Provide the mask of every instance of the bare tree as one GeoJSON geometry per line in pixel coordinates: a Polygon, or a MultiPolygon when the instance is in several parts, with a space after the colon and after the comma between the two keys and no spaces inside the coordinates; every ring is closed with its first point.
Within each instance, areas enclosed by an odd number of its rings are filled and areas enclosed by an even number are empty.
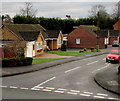
{"type": "Polygon", "coordinates": [[[113,11],[112,18],[119,19],[120,17],[120,1],[114,6],[113,11]]]}
{"type": "Polygon", "coordinates": [[[109,15],[106,10],[105,6],[99,4],[99,5],[92,6],[91,10],[89,11],[91,19],[92,18],[97,18],[98,16],[104,18],[109,16],[109,15]]]}
{"type": "Polygon", "coordinates": [[[25,2],[24,8],[22,8],[21,7],[20,12],[22,16],[31,17],[35,17],[37,10],[34,10],[31,2],[25,2]]]}

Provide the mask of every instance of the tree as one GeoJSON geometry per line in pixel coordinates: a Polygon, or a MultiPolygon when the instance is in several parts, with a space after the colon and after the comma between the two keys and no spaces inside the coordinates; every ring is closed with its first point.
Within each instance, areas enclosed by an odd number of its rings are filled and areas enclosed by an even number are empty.
{"type": "Polygon", "coordinates": [[[105,6],[99,4],[99,5],[92,6],[91,10],[89,11],[91,19],[92,18],[98,18],[96,17],[104,18],[109,17],[109,15],[106,11],[106,10],[105,6]]]}
{"type": "Polygon", "coordinates": [[[22,16],[31,17],[35,17],[37,10],[34,10],[32,5],[33,4],[29,2],[25,2],[25,7],[20,9],[20,12],[22,16]]]}
{"type": "Polygon", "coordinates": [[[113,11],[112,18],[116,19],[117,21],[120,17],[120,1],[114,6],[113,11]]]}

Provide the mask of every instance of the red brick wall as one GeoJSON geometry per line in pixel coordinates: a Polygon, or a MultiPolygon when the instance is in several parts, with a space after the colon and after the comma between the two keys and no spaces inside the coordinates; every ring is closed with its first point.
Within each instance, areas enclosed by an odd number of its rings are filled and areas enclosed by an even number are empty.
{"type": "Polygon", "coordinates": [[[116,37],[110,37],[109,40],[110,45],[112,45],[112,44],[114,40],[118,40],[118,38],[116,37]]]}
{"type": "Polygon", "coordinates": [[[113,27],[114,27],[114,30],[120,30],[120,19],[119,21],[115,23],[113,27]]]}
{"type": "Polygon", "coordinates": [[[98,38],[99,49],[100,48],[105,48],[105,44],[104,43],[105,39],[103,38],[98,38]]]}
{"type": "Polygon", "coordinates": [[[71,48],[87,48],[96,47],[96,36],[86,30],[84,27],[80,26],[78,28],[74,30],[67,36],[68,40],[68,47],[71,48]],[[80,44],[76,44],[76,39],[79,38],[80,40],[80,44]]]}

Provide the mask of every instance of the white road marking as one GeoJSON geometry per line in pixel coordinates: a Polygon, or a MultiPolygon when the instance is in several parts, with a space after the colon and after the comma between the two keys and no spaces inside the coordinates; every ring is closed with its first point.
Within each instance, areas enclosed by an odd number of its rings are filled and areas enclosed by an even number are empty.
{"type": "Polygon", "coordinates": [[[71,71],[75,70],[79,68],[80,68],[82,67],[78,67],[65,71],[65,73],[67,73],[71,71]]]}
{"type": "Polygon", "coordinates": [[[84,92],[82,93],[89,94],[94,94],[91,92],[84,92]]]}
{"type": "Polygon", "coordinates": [[[60,91],[57,90],[53,92],[60,93],[64,93],[64,91],[60,91]]]}
{"type": "Polygon", "coordinates": [[[84,94],[79,94],[82,96],[90,96],[92,95],[84,94]]]}
{"type": "Polygon", "coordinates": [[[54,90],[55,88],[50,87],[46,87],[46,89],[49,89],[54,90]]]}
{"type": "Polygon", "coordinates": [[[109,96],[107,94],[97,93],[97,95],[104,96],[109,96]]]}
{"type": "Polygon", "coordinates": [[[10,88],[14,88],[15,89],[19,87],[11,86],[10,87],[10,88]]]}
{"type": "Polygon", "coordinates": [[[80,91],[75,90],[71,90],[69,91],[79,93],[80,91]]]}
{"type": "Polygon", "coordinates": [[[2,88],[7,88],[7,86],[0,86],[2,88]]]}
{"type": "Polygon", "coordinates": [[[77,95],[78,93],[71,92],[67,92],[68,94],[77,95]]]}
{"type": "Polygon", "coordinates": [[[120,100],[120,99],[116,98],[108,97],[108,99],[110,99],[113,100],[111,99],[116,100],[120,100]]]}
{"type": "Polygon", "coordinates": [[[102,59],[105,60],[106,60],[106,58],[102,59]]]}
{"type": "Polygon", "coordinates": [[[20,89],[27,90],[30,88],[20,87],[20,89]]]}
{"type": "Polygon", "coordinates": [[[41,83],[34,87],[32,88],[39,88],[39,86],[40,86],[50,81],[51,81],[56,78],[55,76],[41,83]]]}
{"type": "Polygon", "coordinates": [[[56,89],[62,91],[66,91],[66,89],[60,88],[56,89]]]}
{"type": "Polygon", "coordinates": [[[98,62],[99,61],[95,61],[93,62],[86,64],[89,65],[90,65],[98,62]]]}
{"type": "Polygon", "coordinates": [[[104,98],[106,97],[100,96],[94,96],[94,98],[104,98]]]}
{"type": "Polygon", "coordinates": [[[92,73],[94,73],[103,69],[107,68],[110,64],[105,65],[107,66],[102,67],[99,69],[93,71],[92,73]]]}
{"type": "Polygon", "coordinates": [[[51,92],[53,90],[47,89],[43,89],[43,91],[46,91],[51,92]]]}
{"type": "Polygon", "coordinates": [[[31,90],[37,90],[37,91],[41,89],[31,88],[31,90]]]}

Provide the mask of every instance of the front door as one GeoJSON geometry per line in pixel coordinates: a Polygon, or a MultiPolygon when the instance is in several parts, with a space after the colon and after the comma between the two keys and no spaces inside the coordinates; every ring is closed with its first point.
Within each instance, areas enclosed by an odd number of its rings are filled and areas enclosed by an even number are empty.
{"type": "Polygon", "coordinates": [[[28,42],[27,44],[27,48],[26,57],[33,57],[33,43],[32,42],[28,42]]]}

